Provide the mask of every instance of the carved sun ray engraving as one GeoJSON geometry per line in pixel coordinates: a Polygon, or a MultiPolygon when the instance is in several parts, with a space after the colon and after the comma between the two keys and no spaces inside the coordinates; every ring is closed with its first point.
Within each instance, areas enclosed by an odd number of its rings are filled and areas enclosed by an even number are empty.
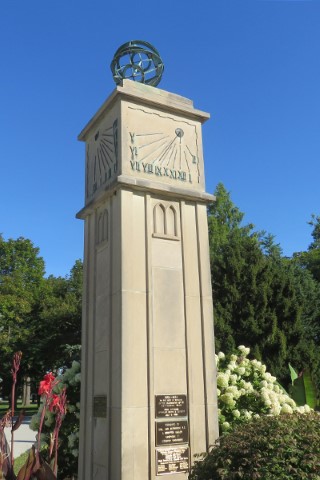
{"type": "Polygon", "coordinates": [[[197,155],[197,148],[193,154],[191,147],[186,143],[185,131],[181,128],[177,128],[172,130],[172,135],[161,132],[139,133],[129,131],[130,145],[130,156],[131,168],[136,171],[151,174],[153,173],[158,176],[163,176],[184,181],[195,182],[199,183],[200,179],[199,163],[197,155]]]}
{"type": "Polygon", "coordinates": [[[161,149],[167,143],[165,139],[161,144],[154,149],[153,149],[146,155],[142,158],[137,161],[142,162],[144,161],[149,157],[153,155],[161,149]]]}
{"type": "Polygon", "coordinates": [[[175,153],[176,156],[176,145],[173,150],[172,148],[172,150],[168,158],[166,165],[166,167],[168,167],[172,157],[175,153]]]}
{"type": "MultiPolygon", "coordinates": [[[[158,139],[140,146],[140,149],[144,148],[149,147],[149,146],[159,142],[160,141],[166,138],[168,138],[168,135],[164,136],[162,136],[162,137],[158,139]]],[[[137,136],[139,136],[138,134],[137,136]]]]}
{"type": "Polygon", "coordinates": [[[176,142],[176,138],[174,138],[163,150],[158,158],[156,158],[153,162],[154,164],[157,163],[161,164],[164,161],[165,157],[170,151],[173,147],[174,142],[176,142]]]}
{"type": "Polygon", "coordinates": [[[196,123],[191,119],[175,117],[160,111],[155,112],[143,107],[129,106],[129,110],[133,111],[127,128],[128,136],[129,158],[130,170],[136,175],[144,177],[154,176],[154,180],[172,183],[179,182],[187,182],[197,188],[203,183],[201,145],[201,131],[196,123]],[[137,130],[141,124],[143,131],[137,130]]]}
{"type": "Polygon", "coordinates": [[[110,180],[117,170],[118,158],[118,148],[117,143],[118,139],[117,124],[117,120],[115,120],[111,126],[107,128],[98,130],[88,144],[87,151],[87,196],[93,195],[98,188],[110,180]]]}

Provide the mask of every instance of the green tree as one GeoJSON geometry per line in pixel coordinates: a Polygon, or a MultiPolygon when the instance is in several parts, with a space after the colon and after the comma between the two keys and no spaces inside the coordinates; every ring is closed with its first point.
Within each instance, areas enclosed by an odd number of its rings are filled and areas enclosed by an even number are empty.
{"type": "Polygon", "coordinates": [[[314,228],[311,234],[313,238],[312,242],[309,246],[308,251],[295,253],[294,256],[295,260],[302,266],[308,269],[312,274],[315,279],[320,283],[320,217],[313,214],[311,220],[307,223],[314,228]]]}
{"type": "Polygon", "coordinates": [[[216,348],[230,354],[239,343],[250,347],[254,356],[265,361],[269,369],[284,383],[289,382],[288,361],[297,362],[298,368],[307,366],[316,371],[319,354],[318,348],[311,335],[310,320],[317,316],[317,307],[318,291],[310,274],[290,260],[282,257],[280,246],[274,243],[274,238],[264,232],[255,232],[252,225],[242,225],[244,216],[234,204],[224,186],[219,183],[215,193],[217,201],[210,206],[208,214],[210,242],[211,265],[215,320],[216,348]]]}
{"type": "MultiPolygon", "coordinates": [[[[46,284],[43,297],[40,303],[39,320],[39,328],[37,332],[37,340],[38,345],[36,354],[43,360],[43,369],[46,370],[61,367],[72,358],[74,352],[78,353],[81,340],[82,287],[82,272],[83,268],[81,260],[77,260],[71,270],[70,275],[64,278],[51,276],[46,279],[46,284]]],[[[33,363],[36,364],[36,358],[33,363]]]]}
{"type": "MultiPolygon", "coordinates": [[[[5,240],[0,235],[0,322],[1,376],[3,380],[3,387],[4,393],[8,393],[10,381],[11,360],[14,352],[20,350],[24,353],[24,361],[28,356],[30,345],[34,342],[35,320],[37,316],[37,311],[44,283],[44,277],[45,267],[43,258],[39,256],[39,251],[30,240],[21,237],[16,240],[12,239],[5,240]]],[[[28,363],[23,361],[21,369],[21,376],[28,376],[28,363]]]]}
{"type": "Polygon", "coordinates": [[[18,345],[22,345],[28,342],[31,333],[28,327],[34,311],[39,300],[44,280],[44,261],[39,255],[39,249],[34,247],[31,241],[21,237],[16,240],[10,239],[6,241],[0,235],[0,327],[1,331],[0,336],[0,346],[2,353],[7,352],[11,355],[18,345]]]}
{"type": "Polygon", "coordinates": [[[78,260],[71,270],[70,275],[65,278],[52,276],[45,278],[45,266],[43,258],[39,255],[39,251],[30,240],[21,237],[16,240],[11,239],[6,240],[0,235],[0,341],[1,355],[0,376],[2,377],[4,394],[9,393],[11,362],[13,352],[21,350],[23,354],[20,372],[20,376],[25,378],[30,377],[37,382],[46,371],[63,366],[71,360],[73,350],[78,351],[80,342],[81,326],[82,262],[78,260]]]}

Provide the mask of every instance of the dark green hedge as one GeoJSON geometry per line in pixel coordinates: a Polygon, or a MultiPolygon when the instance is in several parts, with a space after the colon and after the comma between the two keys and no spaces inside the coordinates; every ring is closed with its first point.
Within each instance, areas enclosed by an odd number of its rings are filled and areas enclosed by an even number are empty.
{"type": "Polygon", "coordinates": [[[311,480],[320,479],[320,417],[318,413],[313,412],[309,414],[302,414],[282,415],[274,417],[270,416],[265,416],[238,427],[232,432],[221,437],[211,451],[201,461],[196,461],[189,476],[189,480],[254,480],[258,479],[265,480],[311,480]]]}

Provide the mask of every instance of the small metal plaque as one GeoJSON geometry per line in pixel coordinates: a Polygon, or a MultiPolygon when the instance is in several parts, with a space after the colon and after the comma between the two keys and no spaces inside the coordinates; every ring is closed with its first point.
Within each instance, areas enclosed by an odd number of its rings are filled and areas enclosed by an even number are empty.
{"type": "Polygon", "coordinates": [[[188,443],[188,436],[189,438],[188,429],[188,423],[187,419],[182,421],[158,422],[156,422],[156,446],[172,445],[175,444],[188,443]]]}
{"type": "Polygon", "coordinates": [[[156,418],[177,417],[182,417],[187,416],[187,399],[185,395],[174,394],[176,395],[155,395],[155,414],[156,418]]]}
{"type": "Polygon", "coordinates": [[[93,409],[93,416],[96,418],[106,418],[107,416],[107,397],[104,395],[97,395],[99,396],[94,396],[93,409]]]}
{"type": "Polygon", "coordinates": [[[167,474],[189,472],[189,446],[178,446],[180,447],[166,448],[162,448],[156,449],[156,475],[163,475],[167,474]]]}

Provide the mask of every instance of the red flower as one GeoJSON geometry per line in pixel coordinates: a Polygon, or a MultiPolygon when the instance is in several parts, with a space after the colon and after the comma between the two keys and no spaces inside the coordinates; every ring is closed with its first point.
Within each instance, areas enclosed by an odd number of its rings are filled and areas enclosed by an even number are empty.
{"type": "Polygon", "coordinates": [[[50,372],[44,376],[44,380],[40,382],[39,390],[38,391],[39,395],[50,395],[51,392],[54,385],[55,379],[54,375],[50,372]]]}
{"type": "Polygon", "coordinates": [[[50,411],[58,411],[60,410],[60,406],[61,400],[59,395],[53,394],[52,397],[51,402],[49,407],[50,411]]]}

